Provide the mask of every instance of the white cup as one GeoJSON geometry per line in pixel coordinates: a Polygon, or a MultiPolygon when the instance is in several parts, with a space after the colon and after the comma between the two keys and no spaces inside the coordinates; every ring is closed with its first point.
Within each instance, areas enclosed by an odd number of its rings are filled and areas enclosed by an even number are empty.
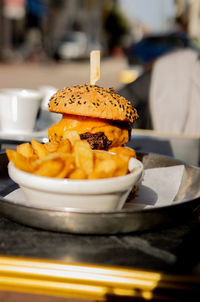
{"type": "Polygon", "coordinates": [[[12,133],[12,134],[16,133],[20,134],[33,132],[35,124],[37,115],[42,99],[42,95],[40,91],[29,89],[7,88],[5,89],[0,89],[0,130],[5,133],[12,133]]]}

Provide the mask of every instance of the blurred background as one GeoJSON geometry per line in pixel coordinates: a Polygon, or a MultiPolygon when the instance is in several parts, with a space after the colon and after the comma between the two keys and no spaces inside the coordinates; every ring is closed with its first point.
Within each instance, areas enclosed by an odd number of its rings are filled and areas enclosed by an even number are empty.
{"type": "Polygon", "coordinates": [[[77,0],[0,0],[0,88],[9,87],[20,87],[37,88],[43,85],[50,85],[58,88],[79,83],[89,82],[89,54],[92,49],[101,49],[101,78],[98,84],[104,86],[118,88],[125,84],[135,81],[142,73],[148,69],[157,57],[173,49],[189,47],[199,50],[200,46],[200,20],[199,16],[200,6],[200,0],[77,0]]]}

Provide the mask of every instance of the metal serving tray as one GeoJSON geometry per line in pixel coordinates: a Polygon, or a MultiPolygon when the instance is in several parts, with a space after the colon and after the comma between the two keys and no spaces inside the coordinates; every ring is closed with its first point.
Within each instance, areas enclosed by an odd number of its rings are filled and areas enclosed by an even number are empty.
{"type": "Polygon", "coordinates": [[[197,217],[200,200],[200,168],[189,165],[181,161],[168,157],[150,153],[137,153],[137,158],[143,162],[144,168],[163,167],[167,167],[177,165],[184,165],[185,167],[180,187],[176,197],[176,203],[168,206],[153,208],[149,208],[141,210],[125,209],[113,212],[87,212],[70,210],[68,211],[39,209],[22,205],[18,205],[3,197],[17,188],[17,186],[9,177],[7,173],[7,158],[4,152],[0,157],[0,214],[10,219],[22,224],[40,229],[46,230],[79,234],[112,234],[132,232],[148,230],[159,227],[164,227],[174,223],[178,223],[191,218],[191,216],[197,217]]]}

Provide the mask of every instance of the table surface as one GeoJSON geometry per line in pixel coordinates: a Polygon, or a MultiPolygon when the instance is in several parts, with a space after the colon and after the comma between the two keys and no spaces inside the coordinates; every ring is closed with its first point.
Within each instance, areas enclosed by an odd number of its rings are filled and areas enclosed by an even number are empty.
{"type": "Polygon", "coordinates": [[[16,256],[24,256],[49,259],[62,260],[72,263],[76,262],[123,266],[142,269],[155,270],[171,273],[188,273],[193,272],[199,263],[200,250],[197,238],[199,238],[199,224],[190,221],[184,224],[161,230],[157,230],[135,234],[136,233],[129,234],[102,236],[76,235],[61,233],[43,231],[20,225],[0,216],[0,254],[16,256]]]}
{"type": "MultiPolygon", "coordinates": [[[[200,275],[200,248],[198,242],[200,228],[200,224],[195,220],[189,219],[183,223],[166,228],[147,231],[143,232],[113,235],[78,235],[44,231],[21,225],[0,216],[0,255],[21,256],[45,259],[64,261],[68,263],[75,263],[94,264],[118,266],[126,268],[142,269],[167,273],[174,273],[179,274],[186,273],[200,275]]],[[[159,145],[158,153],[173,156],[172,152],[166,142],[159,145]]],[[[0,192],[3,192],[11,183],[9,179],[6,187],[0,182],[0,192]]],[[[137,141],[128,144],[137,150],[137,141]]],[[[139,151],[144,151],[140,142],[139,151]]],[[[154,152],[156,152],[156,145],[154,145],[154,152]]]]}

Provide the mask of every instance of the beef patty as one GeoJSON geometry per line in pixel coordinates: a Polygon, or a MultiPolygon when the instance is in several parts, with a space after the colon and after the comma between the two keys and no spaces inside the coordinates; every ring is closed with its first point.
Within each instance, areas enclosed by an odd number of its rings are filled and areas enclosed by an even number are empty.
{"type": "Polygon", "coordinates": [[[112,141],[108,140],[108,139],[104,133],[105,132],[98,132],[93,134],[89,132],[85,132],[87,133],[80,134],[81,141],[82,140],[87,140],[91,147],[91,149],[104,150],[108,150],[109,147],[112,143],[112,141]]]}

